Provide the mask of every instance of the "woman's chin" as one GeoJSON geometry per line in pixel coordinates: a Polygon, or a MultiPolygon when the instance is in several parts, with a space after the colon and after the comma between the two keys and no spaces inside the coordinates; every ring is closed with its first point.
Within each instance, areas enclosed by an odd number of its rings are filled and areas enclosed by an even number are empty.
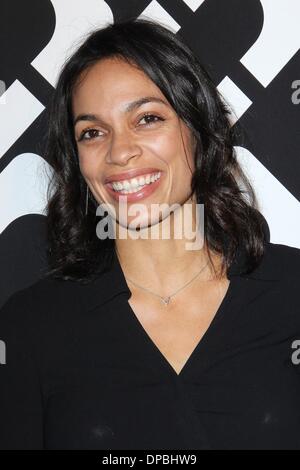
{"type": "Polygon", "coordinates": [[[117,222],[120,227],[127,230],[129,232],[133,232],[131,233],[142,231],[143,229],[147,229],[158,224],[160,219],[156,217],[151,219],[151,215],[147,215],[143,217],[133,217],[131,216],[126,219],[121,218],[117,219],[117,222]]]}

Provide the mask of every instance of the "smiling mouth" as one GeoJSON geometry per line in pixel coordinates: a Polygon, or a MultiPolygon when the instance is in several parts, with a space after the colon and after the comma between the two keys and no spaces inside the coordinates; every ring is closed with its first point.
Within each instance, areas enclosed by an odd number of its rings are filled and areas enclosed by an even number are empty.
{"type": "Polygon", "coordinates": [[[110,188],[115,192],[121,194],[131,194],[135,193],[148,186],[152,184],[160,178],[162,172],[158,172],[154,173],[136,177],[127,180],[117,181],[111,183],[107,183],[110,188]]]}

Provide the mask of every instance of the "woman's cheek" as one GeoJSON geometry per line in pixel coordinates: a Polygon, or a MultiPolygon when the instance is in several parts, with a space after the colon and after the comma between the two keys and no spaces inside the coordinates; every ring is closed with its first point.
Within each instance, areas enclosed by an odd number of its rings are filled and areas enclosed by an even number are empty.
{"type": "Polygon", "coordinates": [[[98,161],[93,153],[88,151],[82,151],[79,156],[79,164],[82,174],[89,176],[92,176],[93,174],[96,170],[97,161],[98,161]]]}

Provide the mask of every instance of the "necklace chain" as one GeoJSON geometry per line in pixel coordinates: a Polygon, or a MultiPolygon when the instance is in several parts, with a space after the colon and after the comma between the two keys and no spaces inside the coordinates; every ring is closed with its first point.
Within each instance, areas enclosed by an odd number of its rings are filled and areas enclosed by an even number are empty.
{"type": "Polygon", "coordinates": [[[183,286],[177,290],[172,294],[166,297],[164,297],[152,291],[151,290],[141,286],[132,280],[126,277],[126,279],[133,283],[133,284],[139,288],[152,294],[160,298],[161,302],[165,305],[168,305],[170,302],[171,298],[175,295],[180,291],[189,285],[205,268],[208,264],[208,262],[207,262],[204,267],[202,267],[200,271],[189,281],[183,286]]]}

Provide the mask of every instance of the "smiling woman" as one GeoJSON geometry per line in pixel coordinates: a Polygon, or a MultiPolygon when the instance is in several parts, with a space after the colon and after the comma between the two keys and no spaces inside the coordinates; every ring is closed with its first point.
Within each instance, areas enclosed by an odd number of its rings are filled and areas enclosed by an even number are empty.
{"type": "MultiPolygon", "coordinates": [[[[153,217],[149,220],[150,205],[162,203],[170,205],[177,202],[182,204],[189,198],[193,162],[192,133],[179,117],[176,112],[155,83],[141,70],[124,60],[115,57],[102,59],[92,66],[77,82],[72,92],[72,106],[74,117],[74,124],[81,172],[98,203],[112,203],[118,215],[118,222],[125,226],[125,222],[118,211],[122,196],[126,195],[126,203],[143,202],[145,208],[140,217],[140,226],[158,223],[153,217]],[[182,133],[188,152],[188,159],[183,158],[182,133]],[[112,77],[121,77],[117,80],[112,80],[112,77]],[[180,174],[180,186],[178,180],[180,174]]],[[[133,218],[129,217],[129,224],[133,218]]]]}
{"type": "MultiPolygon", "coordinates": [[[[202,265],[205,251],[215,275],[221,262],[220,276],[223,276],[235,257],[239,246],[243,247],[247,259],[246,266],[249,271],[259,264],[264,250],[263,216],[257,211],[255,193],[239,165],[233,147],[229,112],[216,87],[196,56],[180,37],[159,23],[144,19],[138,19],[115,23],[92,33],[67,62],[61,72],[49,111],[49,131],[45,156],[54,169],[53,179],[49,187],[48,222],[50,275],[84,282],[92,279],[100,268],[109,269],[114,242],[110,239],[100,239],[95,236],[95,226],[99,218],[95,211],[99,204],[111,204],[119,217],[118,222],[123,225],[120,202],[126,196],[126,203],[143,202],[144,210],[140,215],[140,226],[144,229],[161,221],[161,231],[172,217],[166,211],[162,214],[155,212],[150,221],[150,207],[154,204],[204,204],[204,250],[197,252],[197,257],[185,250],[185,266],[190,264],[190,258],[202,265]],[[156,175],[157,181],[151,181],[151,175],[156,175]],[[137,175],[149,180],[136,179],[137,175]]],[[[174,282],[164,274],[165,282],[156,275],[145,283],[169,291],[174,282]]],[[[135,243],[136,257],[146,265],[151,261],[143,243],[135,243]]],[[[167,267],[169,254],[164,250],[166,256],[160,253],[161,264],[167,267]]],[[[126,243],[126,251],[131,252],[131,243],[126,243]]],[[[174,242],[167,245],[174,254],[174,242]]],[[[135,273],[134,265],[127,272],[135,273]]],[[[182,280],[189,276],[184,274],[182,280]]]]}
{"type": "Polygon", "coordinates": [[[161,24],[144,19],[133,19],[109,25],[90,34],[63,66],[49,109],[49,126],[45,156],[55,171],[49,185],[47,212],[49,270],[43,279],[11,297],[0,312],[0,333],[7,350],[7,363],[0,370],[0,448],[7,449],[190,449],[300,448],[300,389],[299,370],[291,359],[292,347],[300,337],[300,312],[299,286],[300,250],[268,242],[268,226],[257,208],[255,195],[236,158],[228,109],[210,77],[183,39],[161,24]],[[114,216],[118,231],[99,238],[97,228],[106,218],[99,208],[114,216]],[[133,225],[137,208],[139,212],[138,226],[133,225]],[[201,244],[195,248],[194,240],[199,236],[201,244]]]}

